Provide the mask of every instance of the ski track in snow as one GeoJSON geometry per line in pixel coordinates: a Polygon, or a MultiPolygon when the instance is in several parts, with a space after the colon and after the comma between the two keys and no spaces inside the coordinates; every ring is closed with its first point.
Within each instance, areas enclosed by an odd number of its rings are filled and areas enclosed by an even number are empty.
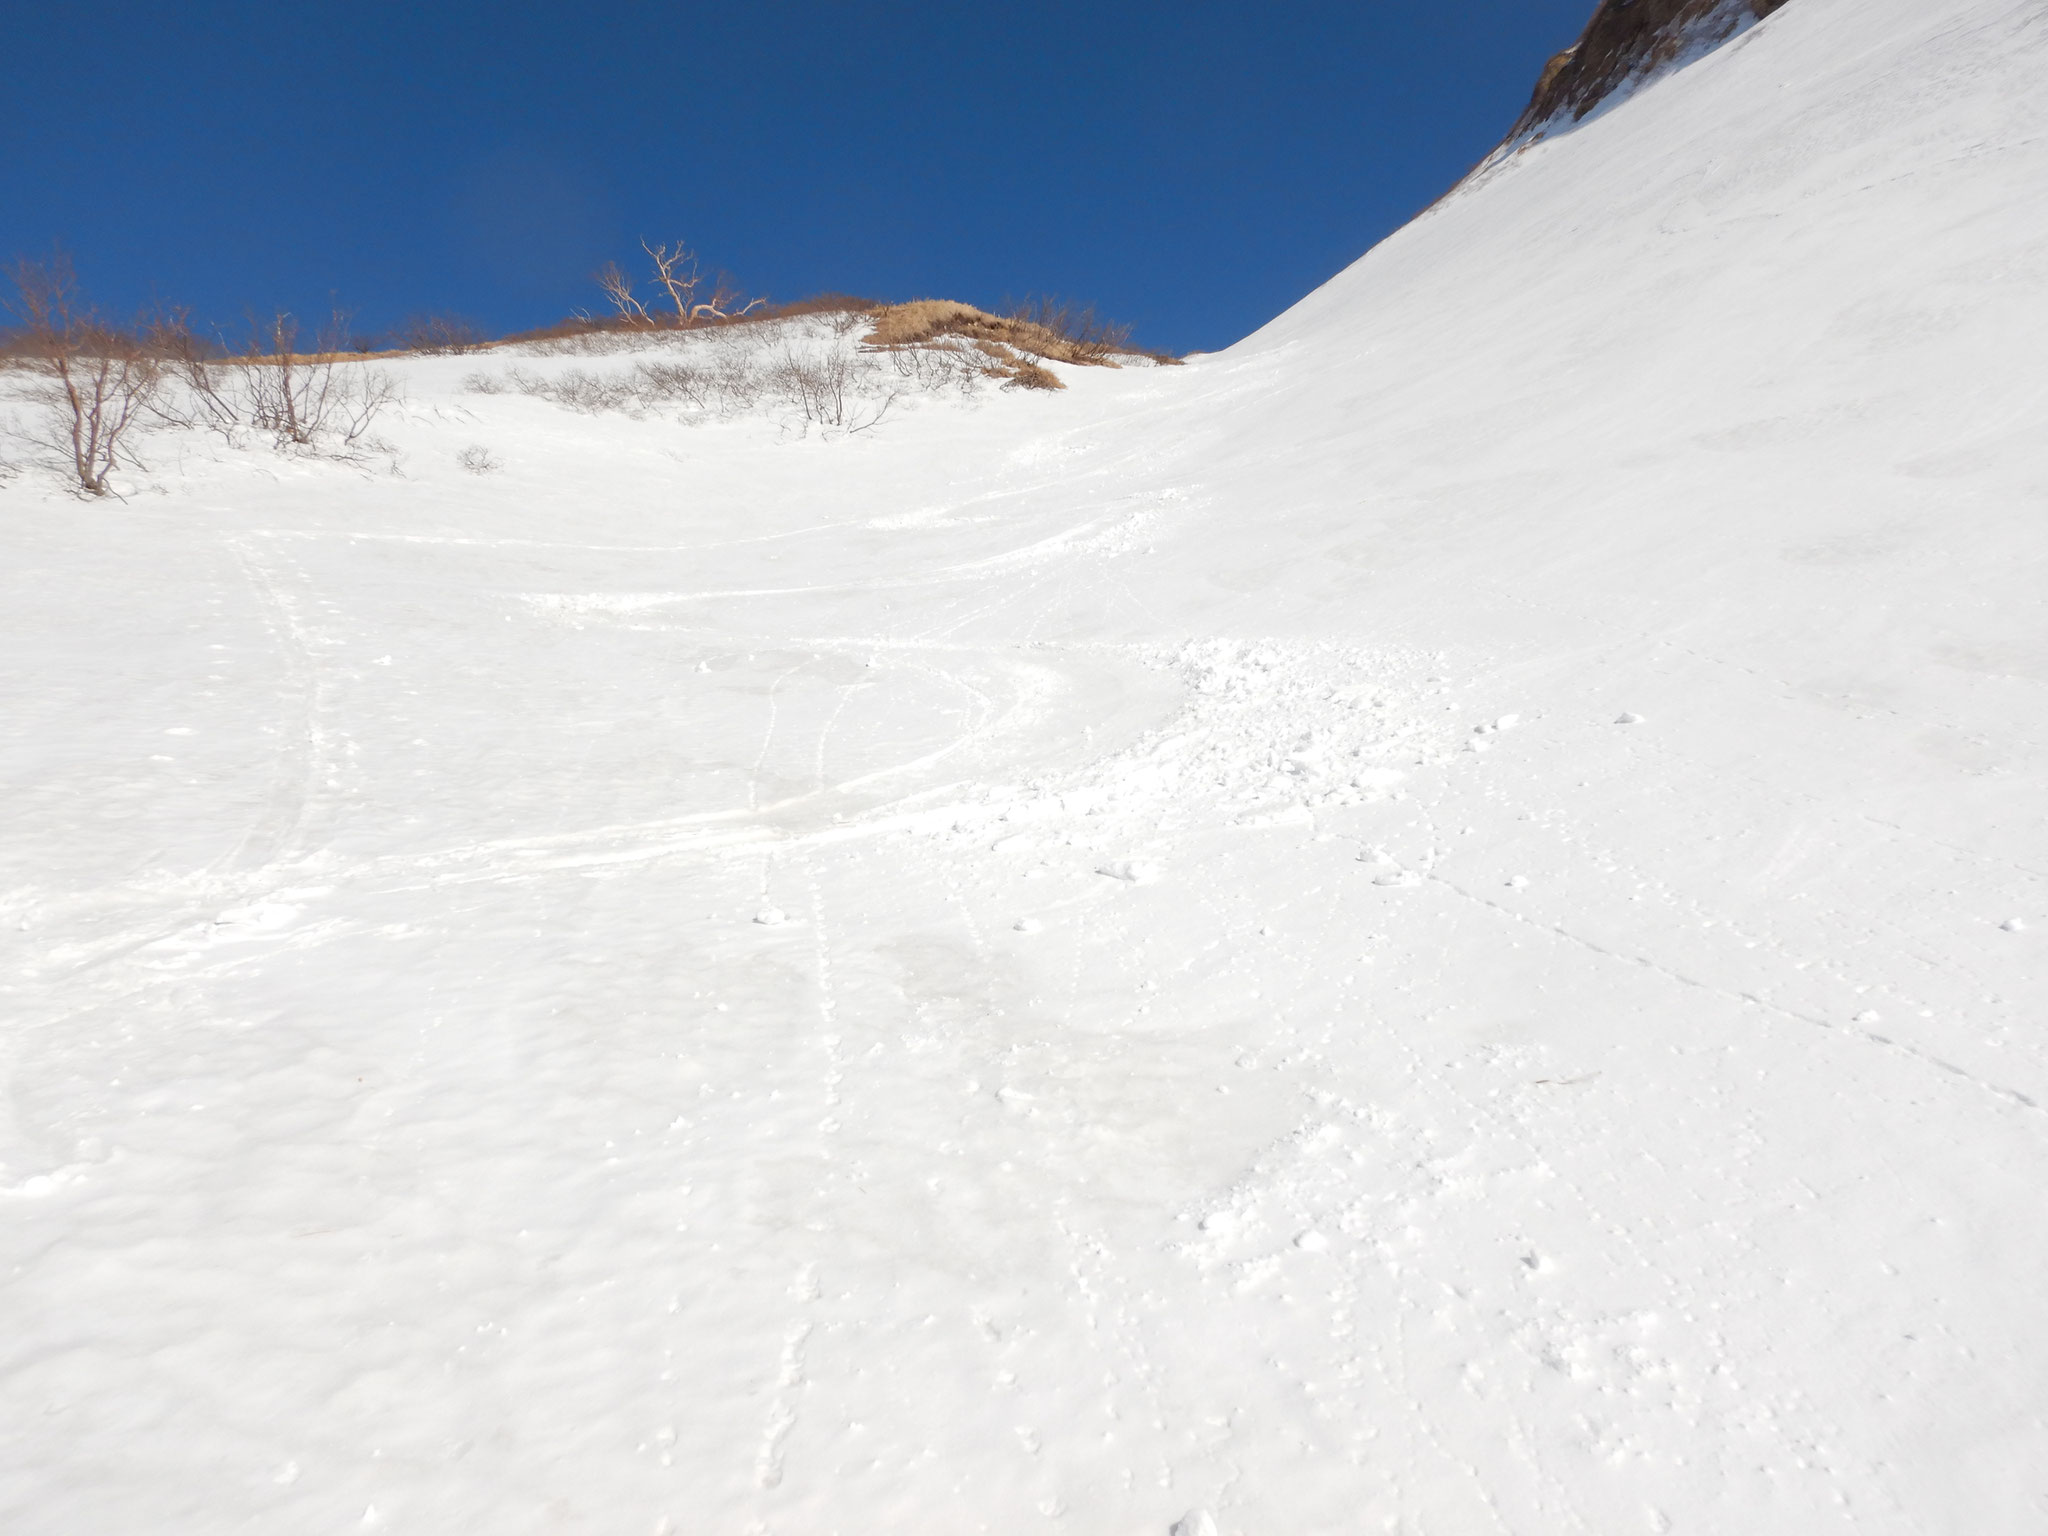
{"type": "Polygon", "coordinates": [[[2006,0],[1798,0],[1726,47],[1489,171],[1240,348],[1172,370],[1070,371],[1065,395],[922,403],[859,438],[573,414],[521,396],[457,397],[463,366],[408,361],[403,482],[241,450],[197,451],[96,522],[7,482],[5,768],[18,818],[0,870],[0,1279],[6,1530],[981,1531],[1327,1531],[2016,1533],[2048,1528],[2039,1223],[2048,1069],[2036,980],[2043,902],[2038,395],[2010,363],[2048,323],[2038,17],[2006,0]],[[490,439],[508,466],[488,482],[449,468],[456,446],[490,439]]]}

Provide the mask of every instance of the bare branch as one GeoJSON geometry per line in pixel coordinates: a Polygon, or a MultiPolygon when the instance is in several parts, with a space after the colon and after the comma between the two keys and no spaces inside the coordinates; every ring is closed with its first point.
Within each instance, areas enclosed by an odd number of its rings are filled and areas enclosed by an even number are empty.
{"type": "Polygon", "coordinates": [[[159,308],[143,328],[143,343],[165,371],[168,381],[183,386],[182,393],[166,390],[150,407],[167,424],[183,427],[204,426],[231,439],[240,414],[224,392],[217,347],[202,340],[192,329],[187,308],[159,308]]]}
{"type": "Polygon", "coordinates": [[[630,280],[615,262],[608,261],[592,275],[608,300],[613,304],[622,319],[632,323],[650,323],[652,318],[634,294],[630,280]]]}
{"type": "Polygon", "coordinates": [[[369,432],[379,414],[400,402],[399,391],[388,375],[355,361],[344,361],[340,348],[347,343],[350,315],[337,309],[322,329],[311,355],[297,352],[298,325],[293,315],[280,311],[264,322],[250,316],[250,337],[240,362],[243,401],[251,424],[272,434],[279,447],[313,449],[333,457],[352,459],[383,448],[369,432]]]}
{"type": "Polygon", "coordinates": [[[732,308],[742,296],[742,291],[728,274],[721,273],[710,300],[693,306],[690,312],[690,319],[709,318],[723,320],[740,318],[766,302],[765,298],[755,298],[736,310],[732,308]]]}
{"type": "Polygon", "coordinates": [[[24,323],[20,340],[27,367],[38,381],[29,398],[44,408],[36,440],[63,455],[82,493],[101,497],[112,492],[110,476],[122,461],[135,462],[124,441],[154,400],[162,382],[162,367],[132,334],[108,323],[82,299],[69,256],[59,250],[47,263],[18,261],[11,272],[17,296],[11,307],[24,323]]]}
{"type": "Polygon", "coordinates": [[[702,279],[695,265],[696,258],[681,241],[650,246],[643,238],[642,247],[654,264],[657,280],[667,293],[678,320],[686,321],[691,318],[691,300],[702,279]]]}

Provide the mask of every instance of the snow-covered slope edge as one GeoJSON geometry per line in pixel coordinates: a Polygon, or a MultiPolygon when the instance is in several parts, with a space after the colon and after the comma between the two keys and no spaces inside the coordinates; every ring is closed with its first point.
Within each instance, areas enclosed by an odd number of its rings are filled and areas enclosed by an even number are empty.
{"type": "Polygon", "coordinates": [[[1066,394],[925,406],[850,437],[567,412],[542,398],[464,393],[465,363],[410,365],[402,482],[299,461],[197,453],[110,513],[0,494],[7,786],[0,1175],[0,1522],[10,1530],[779,1531],[1466,1531],[2023,1532],[2044,1523],[2040,1188],[2048,1078],[2038,1011],[2044,900],[2041,345],[2048,312],[2039,6],[1800,0],[1740,40],[1464,190],[1240,348],[1182,369],[1069,376],[1066,394]],[[488,477],[455,467],[470,442],[504,462],[488,477]]]}
{"type": "Polygon", "coordinates": [[[1577,42],[1548,61],[1526,108],[1506,136],[1502,150],[1507,153],[1535,139],[1582,121],[1594,112],[1611,107],[1662,76],[1697,60],[1782,7],[1786,0],[1602,0],[1577,42]]]}

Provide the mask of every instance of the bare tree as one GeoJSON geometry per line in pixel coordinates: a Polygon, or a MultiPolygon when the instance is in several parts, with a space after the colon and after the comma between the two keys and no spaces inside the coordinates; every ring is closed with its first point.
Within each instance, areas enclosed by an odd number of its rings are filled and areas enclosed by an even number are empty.
{"type": "Polygon", "coordinates": [[[708,300],[695,300],[704,280],[695,255],[682,241],[650,243],[644,239],[639,243],[652,264],[654,281],[665,296],[674,321],[653,311],[634,294],[631,278],[614,262],[607,262],[592,275],[621,320],[631,327],[671,324],[685,328],[705,320],[724,321],[746,315],[767,302],[759,297],[742,303],[744,293],[727,273],[720,273],[708,300]]]}
{"type": "Polygon", "coordinates": [[[160,388],[162,368],[132,334],[104,321],[81,297],[70,258],[60,251],[47,262],[18,261],[11,272],[17,296],[12,306],[23,325],[18,344],[25,364],[35,381],[28,398],[45,409],[38,442],[66,457],[82,493],[103,497],[111,492],[110,476],[127,455],[126,441],[160,388]]]}
{"type": "Polygon", "coordinates": [[[696,258],[681,241],[650,246],[643,238],[641,245],[653,263],[657,282],[666,292],[679,321],[686,322],[690,319],[693,296],[702,280],[696,266],[696,258]]]}
{"type": "Polygon", "coordinates": [[[621,318],[629,323],[642,324],[651,323],[651,317],[643,304],[634,294],[630,280],[616,262],[608,261],[592,275],[608,300],[612,303],[621,318]]]}

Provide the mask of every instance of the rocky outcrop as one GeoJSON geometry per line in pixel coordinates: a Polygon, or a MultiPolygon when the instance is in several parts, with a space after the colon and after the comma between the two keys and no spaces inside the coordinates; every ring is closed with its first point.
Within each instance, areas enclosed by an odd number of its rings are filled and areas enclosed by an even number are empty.
{"type": "Polygon", "coordinates": [[[1524,143],[1581,120],[1598,107],[1717,46],[1784,5],[1788,0],[1601,0],[1579,41],[1548,61],[1529,104],[1508,135],[1507,147],[1524,143]]]}

